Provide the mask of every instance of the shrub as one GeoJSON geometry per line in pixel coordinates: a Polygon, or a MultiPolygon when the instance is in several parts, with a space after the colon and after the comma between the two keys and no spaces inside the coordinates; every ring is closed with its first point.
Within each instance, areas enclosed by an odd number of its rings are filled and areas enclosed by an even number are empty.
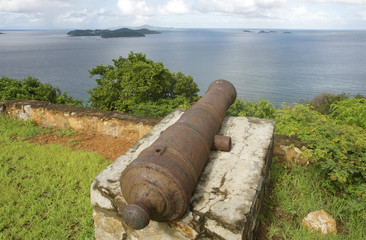
{"type": "Polygon", "coordinates": [[[36,100],[45,101],[56,104],[64,104],[78,106],[82,106],[82,101],[74,98],[70,96],[68,96],[66,92],[61,92],[59,88],[54,88],[50,83],[43,84],[36,78],[29,76],[21,80],[11,79],[5,76],[0,79],[0,101],[9,100],[36,100]]]}
{"type": "Polygon", "coordinates": [[[348,99],[331,104],[330,109],[331,107],[331,115],[337,122],[338,123],[344,123],[354,125],[356,125],[365,129],[366,127],[366,99],[364,98],[351,98],[349,99],[348,99]]]}
{"type": "Polygon", "coordinates": [[[133,114],[139,116],[143,116],[162,117],[167,115],[173,111],[178,108],[182,108],[187,109],[193,103],[182,96],[178,96],[177,98],[171,100],[167,99],[161,99],[156,102],[148,101],[150,102],[140,103],[135,103],[133,102],[129,103],[129,111],[133,114]]]}
{"type": "Polygon", "coordinates": [[[131,52],[127,58],[120,57],[118,60],[113,59],[114,65],[110,65],[106,66],[100,65],[90,70],[91,76],[100,75],[100,79],[96,79],[97,86],[87,92],[91,94],[90,102],[92,107],[107,110],[117,110],[126,112],[130,112],[132,108],[136,108],[136,105],[145,104],[154,107],[158,107],[160,99],[166,99],[171,100],[177,98],[178,96],[186,98],[188,102],[193,102],[197,97],[198,87],[191,76],[187,76],[179,72],[175,74],[171,73],[161,62],[155,62],[146,58],[146,54],[131,52]]]}
{"type": "Polygon", "coordinates": [[[329,117],[312,110],[309,105],[296,105],[293,107],[284,107],[283,110],[279,110],[276,117],[276,132],[287,135],[295,135],[308,144],[310,148],[305,153],[311,158],[312,162],[319,166],[325,175],[340,189],[346,189],[352,185],[358,186],[366,181],[366,131],[360,127],[347,125],[341,125],[329,117]]]}
{"type": "Polygon", "coordinates": [[[251,101],[248,101],[244,99],[236,99],[236,100],[227,111],[227,115],[232,116],[246,116],[251,117],[266,118],[273,119],[275,118],[276,108],[269,102],[259,98],[259,102],[256,103],[251,101]]]}
{"type": "Polygon", "coordinates": [[[323,92],[317,95],[311,100],[306,103],[310,105],[314,108],[313,109],[323,114],[329,114],[331,111],[331,107],[330,107],[333,103],[347,99],[349,97],[344,93],[340,94],[336,94],[323,92]]]}

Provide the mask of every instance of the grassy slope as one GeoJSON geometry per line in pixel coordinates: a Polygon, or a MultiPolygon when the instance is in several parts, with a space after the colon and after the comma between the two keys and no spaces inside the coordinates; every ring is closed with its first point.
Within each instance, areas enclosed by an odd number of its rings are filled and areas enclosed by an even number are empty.
{"type": "Polygon", "coordinates": [[[324,183],[324,177],[317,168],[311,165],[307,166],[294,166],[290,169],[285,166],[274,162],[271,171],[271,180],[274,184],[271,196],[265,200],[265,206],[266,212],[263,217],[262,220],[267,227],[268,231],[267,235],[269,239],[366,239],[366,214],[365,201],[355,199],[340,197],[328,191],[324,183]],[[328,211],[337,222],[338,236],[328,235],[324,237],[319,234],[310,233],[306,228],[301,225],[301,221],[308,213],[321,209],[328,211]]]}
{"type": "Polygon", "coordinates": [[[0,214],[1,218],[0,225],[0,239],[92,239],[94,230],[92,216],[92,206],[90,205],[89,188],[94,177],[109,164],[105,159],[94,153],[80,151],[74,152],[67,148],[55,145],[42,146],[24,141],[24,138],[33,136],[41,131],[29,122],[22,123],[0,115],[0,214]]]}

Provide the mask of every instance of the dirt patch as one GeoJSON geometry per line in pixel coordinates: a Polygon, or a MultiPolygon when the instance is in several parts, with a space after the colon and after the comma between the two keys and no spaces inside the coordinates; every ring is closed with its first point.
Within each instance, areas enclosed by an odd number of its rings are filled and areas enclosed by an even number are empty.
{"type": "Polygon", "coordinates": [[[27,140],[34,143],[45,144],[58,144],[67,147],[69,147],[74,150],[79,150],[92,151],[97,153],[109,160],[114,161],[118,157],[124,154],[138,139],[132,140],[132,136],[124,136],[123,138],[91,133],[85,132],[78,132],[74,131],[66,132],[61,132],[57,129],[50,129],[47,133],[38,135],[37,137],[27,140]]]}

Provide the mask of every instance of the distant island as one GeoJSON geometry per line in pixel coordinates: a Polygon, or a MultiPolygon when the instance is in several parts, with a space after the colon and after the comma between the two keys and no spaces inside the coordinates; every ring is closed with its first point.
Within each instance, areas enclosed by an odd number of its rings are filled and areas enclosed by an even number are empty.
{"type": "Polygon", "coordinates": [[[278,33],[291,34],[291,32],[287,31],[283,32],[270,30],[243,30],[243,32],[248,33],[278,33]]]}
{"type": "Polygon", "coordinates": [[[160,32],[146,29],[147,28],[134,30],[127,28],[120,28],[122,29],[112,30],[107,30],[109,29],[102,30],[96,29],[98,30],[74,30],[67,33],[67,35],[74,37],[75,36],[99,36],[103,38],[109,38],[130,37],[145,37],[146,34],[160,34],[160,32]]]}

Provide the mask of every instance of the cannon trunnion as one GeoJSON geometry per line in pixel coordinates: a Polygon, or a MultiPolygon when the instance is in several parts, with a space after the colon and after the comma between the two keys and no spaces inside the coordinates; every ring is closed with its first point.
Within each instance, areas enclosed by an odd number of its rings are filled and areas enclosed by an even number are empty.
{"type": "Polygon", "coordinates": [[[125,223],[135,229],[141,229],[147,226],[150,220],[163,221],[171,221],[180,218],[186,211],[200,175],[207,161],[210,152],[213,147],[229,151],[230,139],[215,136],[219,130],[227,110],[236,98],[236,91],[233,85],[225,80],[218,80],[211,83],[205,95],[195,104],[188,109],[175,124],[167,128],[153,144],[140,153],[138,157],[130,163],[122,173],[120,183],[123,196],[128,204],[122,211],[122,217],[125,223]],[[226,146],[220,146],[220,142],[224,142],[226,146]]]}

